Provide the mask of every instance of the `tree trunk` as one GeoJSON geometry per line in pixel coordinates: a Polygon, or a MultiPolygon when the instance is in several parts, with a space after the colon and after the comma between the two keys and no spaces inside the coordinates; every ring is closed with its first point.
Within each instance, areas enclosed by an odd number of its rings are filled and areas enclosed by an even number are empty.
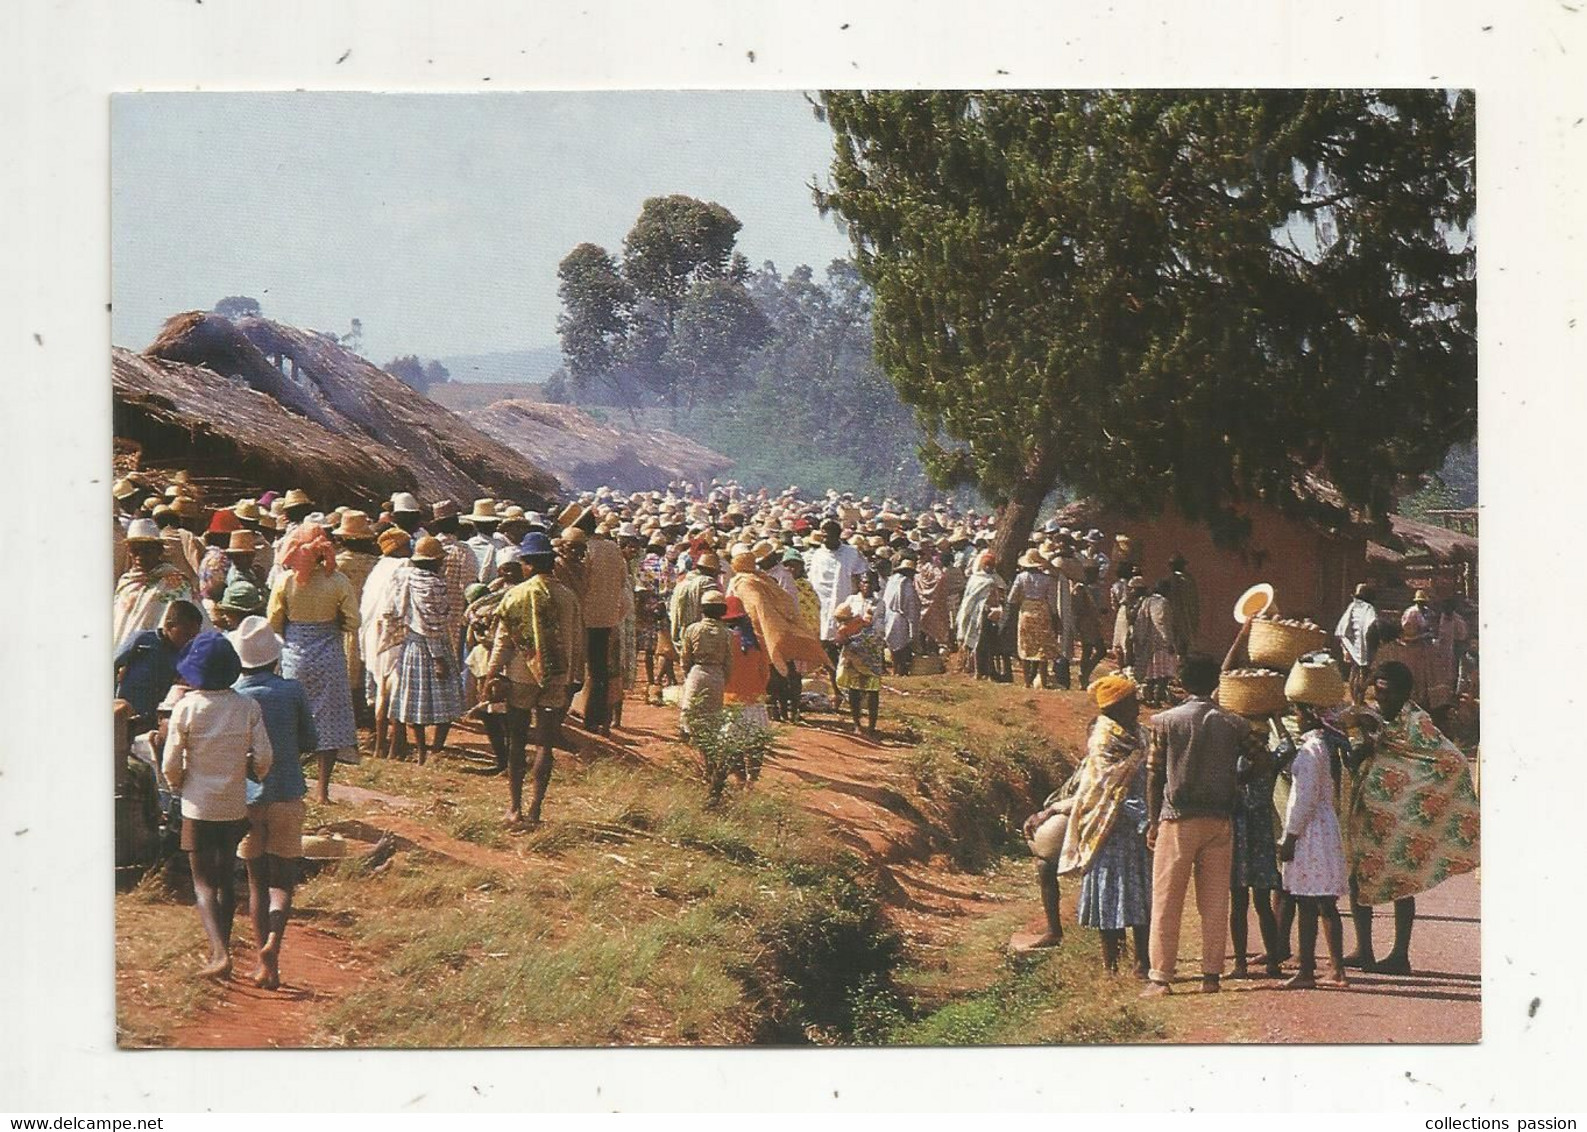
{"type": "Polygon", "coordinates": [[[1044,461],[1039,458],[1033,459],[1006,502],[996,509],[997,525],[992,547],[999,574],[1010,582],[1017,571],[1017,560],[1026,548],[1043,500],[1052,488],[1052,473],[1046,470],[1044,461]]]}

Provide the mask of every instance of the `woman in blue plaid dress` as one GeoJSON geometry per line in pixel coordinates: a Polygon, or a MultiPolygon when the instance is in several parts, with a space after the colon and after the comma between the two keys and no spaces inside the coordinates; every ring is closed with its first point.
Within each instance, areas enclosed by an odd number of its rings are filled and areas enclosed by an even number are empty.
{"type": "Polygon", "coordinates": [[[461,670],[451,640],[454,595],[447,579],[440,572],[446,554],[443,545],[432,536],[419,539],[411,559],[396,577],[383,615],[401,624],[404,636],[396,671],[396,685],[390,708],[391,718],[410,727],[421,766],[426,762],[436,731],[430,730],[458,719],[462,713],[461,670]]]}

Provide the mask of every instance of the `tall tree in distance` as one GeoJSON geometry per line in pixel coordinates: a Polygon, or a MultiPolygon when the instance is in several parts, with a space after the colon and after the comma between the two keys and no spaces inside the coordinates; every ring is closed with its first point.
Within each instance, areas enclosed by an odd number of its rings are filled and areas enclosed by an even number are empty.
{"type": "Polygon", "coordinates": [[[409,354],[391,360],[382,367],[386,371],[421,393],[427,394],[434,385],[449,382],[450,375],[446,367],[436,360],[432,360],[427,363],[415,355],[409,354]]]}
{"type": "Polygon", "coordinates": [[[558,331],[570,385],[575,393],[588,393],[602,383],[621,404],[635,405],[649,397],[670,408],[675,421],[702,396],[723,396],[741,383],[743,363],[765,338],[765,321],[744,290],[749,264],[734,248],[739,222],[724,206],[680,195],[649,198],[625,239],[622,260],[591,242],[578,245],[563,259],[558,270],[561,309],[558,331]]]}
{"type": "Polygon", "coordinates": [[[575,391],[587,388],[592,381],[614,374],[627,359],[627,337],[630,331],[634,292],[611,255],[599,246],[586,242],[574,247],[558,266],[558,292],[563,307],[556,322],[568,379],[575,391]]]}
{"type": "Polygon", "coordinates": [[[846,221],[861,273],[874,290],[877,356],[928,432],[923,458],[939,483],[972,483],[999,507],[999,565],[1011,567],[1045,497],[1058,482],[1136,514],[1173,506],[1236,541],[1247,526],[1241,510],[1260,498],[1289,511],[1308,506],[1295,484],[1316,473],[1334,482],[1353,506],[1381,514],[1408,480],[1438,466],[1450,444],[1475,434],[1474,244],[1474,110],[1470,94],[1423,91],[825,92],[816,108],[835,132],[830,190],[817,190],[817,205],[846,221]]]}
{"type": "Polygon", "coordinates": [[[723,205],[678,194],[647,199],[624,242],[623,270],[625,278],[639,298],[646,300],[670,337],[688,294],[697,284],[727,274],[741,222],[723,205]]]}

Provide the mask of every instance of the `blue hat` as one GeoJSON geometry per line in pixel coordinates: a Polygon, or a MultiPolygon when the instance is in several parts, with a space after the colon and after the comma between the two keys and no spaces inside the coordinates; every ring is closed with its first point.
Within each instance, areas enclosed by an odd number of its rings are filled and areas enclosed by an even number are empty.
{"type": "Polygon", "coordinates": [[[237,653],[225,635],[211,629],[200,634],[190,642],[177,664],[177,673],[185,684],[204,690],[220,690],[231,687],[241,675],[242,665],[237,653]]]}
{"type": "Polygon", "coordinates": [[[554,556],[555,552],[550,540],[544,532],[531,530],[521,541],[519,548],[520,557],[543,557],[554,556]]]}

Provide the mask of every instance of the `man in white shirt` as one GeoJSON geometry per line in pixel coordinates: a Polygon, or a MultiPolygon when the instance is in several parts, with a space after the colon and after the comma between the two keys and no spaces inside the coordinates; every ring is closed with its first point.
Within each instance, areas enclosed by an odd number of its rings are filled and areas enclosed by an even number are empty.
{"type": "MultiPolygon", "coordinates": [[[[834,613],[838,606],[859,590],[860,583],[868,568],[865,560],[855,548],[843,542],[841,524],[834,519],[828,519],[821,526],[823,544],[811,552],[807,559],[807,577],[820,602],[820,637],[835,674],[839,654],[834,613]]],[[[834,674],[833,695],[836,704],[837,694],[834,674]]]]}

